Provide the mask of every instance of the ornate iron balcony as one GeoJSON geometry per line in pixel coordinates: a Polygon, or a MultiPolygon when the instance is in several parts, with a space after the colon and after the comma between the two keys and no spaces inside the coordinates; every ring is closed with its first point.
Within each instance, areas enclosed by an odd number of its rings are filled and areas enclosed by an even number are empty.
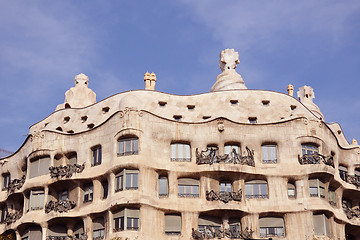
{"type": "Polygon", "coordinates": [[[61,212],[67,212],[70,210],[75,208],[76,207],[76,203],[73,201],[68,200],[52,201],[52,200],[47,203],[45,207],[45,212],[48,213],[52,211],[63,213],[61,212]]]}
{"type": "Polygon", "coordinates": [[[218,153],[218,148],[216,147],[207,147],[207,149],[200,152],[199,151],[197,147],[196,150],[196,164],[200,165],[203,164],[209,164],[211,165],[215,163],[229,163],[247,165],[254,167],[255,167],[254,156],[254,150],[251,150],[247,147],[246,146],[247,155],[242,155],[241,153],[237,153],[235,149],[234,148],[230,154],[225,154],[221,157],[218,153]]]}
{"type": "Polygon", "coordinates": [[[240,227],[239,225],[237,226],[230,226],[230,228],[224,229],[219,228],[221,227],[211,226],[207,226],[206,225],[204,229],[194,230],[196,229],[192,228],[192,238],[195,239],[201,239],[199,240],[206,239],[213,239],[217,238],[218,239],[226,237],[232,239],[251,239],[253,231],[247,227],[246,227],[244,231],[240,231],[240,227]]]}
{"type": "Polygon", "coordinates": [[[76,173],[80,173],[84,170],[85,166],[85,164],[80,165],[78,164],[69,164],[65,166],[52,167],[54,166],[49,167],[50,173],[51,178],[61,178],[65,177],[68,178],[72,177],[72,175],[76,173]]]}
{"type": "Polygon", "coordinates": [[[298,160],[301,165],[310,164],[324,164],[332,167],[335,168],[334,163],[333,156],[327,156],[327,157],[318,153],[314,153],[312,154],[305,154],[302,156],[298,155],[298,160]]]}
{"type": "Polygon", "coordinates": [[[6,215],[5,221],[4,222],[8,225],[9,225],[15,222],[22,217],[23,213],[23,211],[22,210],[18,211],[17,210],[13,212],[8,212],[6,215]]]}
{"type": "Polygon", "coordinates": [[[360,187],[360,176],[352,175],[347,175],[347,179],[346,179],[348,183],[350,183],[356,186],[356,187],[360,187]]]}
{"type": "Polygon", "coordinates": [[[352,208],[348,207],[349,206],[345,203],[347,202],[342,202],[342,206],[345,213],[348,219],[351,219],[355,217],[356,218],[360,218],[360,211],[359,207],[352,208]]]}
{"type": "Polygon", "coordinates": [[[225,203],[227,203],[230,201],[241,201],[242,197],[242,191],[241,189],[237,192],[222,192],[224,191],[217,192],[213,191],[215,190],[206,191],[206,199],[209,201],[215,201],[219,200],[225,203]]]}
{"type": "Polygon", "coordinates": [[[8,185],[8,189],[7,187],[8,194],[12,194],[13,193],[17,190],[22,189],[20,188],[24,185],[26,178],[25,174],[24,176],[23,174],[22,178],[18,179],[13,179],[8,185]]]}

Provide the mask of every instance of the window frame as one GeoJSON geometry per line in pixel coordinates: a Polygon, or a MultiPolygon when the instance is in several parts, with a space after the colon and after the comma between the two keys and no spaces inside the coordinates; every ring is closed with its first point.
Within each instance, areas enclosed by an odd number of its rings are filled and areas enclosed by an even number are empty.
{"type": "Polygon", "coordinates": [[[289,199],[296,199],[296,187],[294,183],[288,182],[287,187],[287,194],[289,199]],[[293,190],[294,192],[293,194],[289,194],[289,190],[293,190]]]}
{"type": "Polygon", "coordinates": [[[51,157],[48,155],[45,155],[41,156],[35,157],[29,160],[29,169],[28,167],[29,173],[29,179],[49,174],[49,168],[51,164],[51,157]]]}
{"type": "Polygon", "coordinates": [[[172,162],[191,162],[191,147],[190,143],[178,142],[172,142],[170,146],[171,158],[170,158],[172,162]],[[180,150],[181,148],[181,152],[180,150]]]}
{"type": "Polygon", "coordinates": [[[274,217],[268,216],[270,217],[263,217],[259,218],[259,233],[261,238],[274,237],[285,237],[285,225],[284,218],[282,217],[274,217]]]}
{"type": "Polygon", "coordinates": [[[2,189],[3,191],[8,189],[9,185],[11,181],[11,175],[8,171],[6,174],[5,172],[2,176],[2,181],[3,179],[2,183],[3,185],[2,189]]]}
{"type": "Polygon", "coordinates": [[[125,136],[121,137],[120,137],[117,142],[117,156],[121,156],[136,155],[139,153],[139,138],[136,136],[125,136]],[[130,144],[130,151],[127,151],[127,145],[128,141],[130,144]]]}
{"type": "Polygon", "coordinates": [[[91,149],[92,153],[91,158],[92,156],[91,165],[92,167],[96,166],[101,165],[102,161],[102,146],[100,145],[98,145],[92,148],[91,149]]]}
{"type": "Polygon", "coordinates": [[[44,208],[45,192],[44,189],[32,189],[34,190],[30,190],[29,200],[28,211],[32,211],[41,210],[44,208]]]}
{"type": "Polygon", "coordinates": [[[140,229],[140,209],[136,208],[125,208],[117,210],[117,213],[113,213],[113,220],[114,232],[123,231],[139,231],[140,229]]]}
{"type": "Polygon", "coordinates": [[[249,199],[253,198],[258,199],[264,199],[269,198],[268,188],[268,184],[266,180],[252,180],[254,181],[249,181],[245,182],[245,198],[249,199]],[[264,193],[261,191],[265,188],[262,188],[262,186],[265,186],[266,192],[264,193]],[[251,194],[248,194],[248,189],[249,191],[251,186],[251,194]]]}
{"type": "Polygon", "coordinates": [[[139,185],[139,170],[135,169],[136,170],[128,169],[124,169],[115,175],[115,192],[117,192],[125,190],[137,190],[139,185]],[[128,185],[129,179],[130,181],[130,185],[128,185]]]}
{"type": "Polygon", "coordinates": [[[85,203],[92,202],[94,197],[94,187],[92,183],[88,183],[90,184],[85,184],[83,188],[83,203],[85,203]]]}
{"type": "Polygon", "coordinates": [[[159,176],[158,182],[159,186],[158,184],[159,188],[158,186],[159,192],[159,197],[168,197],[169,195],[169,184],[168,177],[166,176],[159,176]],[[162,189],[161,185],[162,186],[161,182],[163,182],[160,180],[165,180],[165,183],[162,183],[166,185],[166,193],[162,193],[162,189]]]}
{"type": "Polygon", "coordinates": [[[278,149],[277,144],[273,143],[268,143],[270,144],[264,144],[260,147],[262,147],[262,163],[269,164],[274,164],[278,163],[278,149]],[[275,152],[275,158],[273,158],[273,149],[275,152]],[[268,159],[265,159],[265,155],[266,157],[268,159]]]}
{"type": "Polygon", "coordinates": [[[188,178],[178,178],[178,197],[187,198],[199,198],[200,196],[200,182],[198,179],[188,178]]]}
{"type": "Polygon", "coordinates": [[[309,189],[310,197],[319,197],[325,199],[326,197],[325,193],[326,189],[325,183],[319,179],[315,178],[316,179],[309,179],[309,189]],[[311,193],[311,189],[312,190],[316,189],[317,193],[311,193]],[[316,182],[316,184],[313,183],[316,182]]]}

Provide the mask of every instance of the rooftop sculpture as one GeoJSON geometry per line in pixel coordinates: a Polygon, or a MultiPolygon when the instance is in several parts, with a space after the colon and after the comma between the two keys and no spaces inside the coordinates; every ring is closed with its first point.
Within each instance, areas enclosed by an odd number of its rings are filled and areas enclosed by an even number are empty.
{"type": "Polygon", "coordinates": [[[210,91],[212,92],[225,90],[246,89],[247,89],[243,80],[240,74],[237,73],[235,69],[240,62],[239,59],[239,54],[233,49],[226,49],[222,51],[221,51],[220,55],[219,66],[223,73],[219,74],[215,83],[212,87],[210,91]]]}
{"type": "Polygon", "coordinates": [[[315,97],[315,95],[312,87],[304,85],[303,87],[300,87],[298,93],[297,91],[297,95],[301,103],[302,103],[317,117],[322,120],[324,120],[324,117],[319,108],[313,101],[313,100],[315,97]]]}

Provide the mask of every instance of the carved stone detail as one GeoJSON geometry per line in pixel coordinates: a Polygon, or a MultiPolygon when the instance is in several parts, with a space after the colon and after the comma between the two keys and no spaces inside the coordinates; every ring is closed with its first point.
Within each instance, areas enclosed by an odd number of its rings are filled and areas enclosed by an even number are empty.
{"type": "Polygon", "coordinates": [[[72,177],[72,175],[76,173],[80,173],[84,170],[85,166],[85,164],[80,165],[78,164],[69,164],[65,166],[53,167],[54,166],[49,167],[50,173],[51,178],[55,178],[64,177],[68,178],[72,177]]]}
{"type": "Polygon", "coordinates": [[[21,209],[20,211],[8,212],[5,219],[5,223],[8,225],[9,225],[15,222],[22,217],[23,213],[23,212],[21,209]]]}
{"type": "Polygon", "coordinates": [[[12,194],[13,193],[17,190],[21,189],[21,188],[24,184],[26,179],[26,175],[23,175],[21,179],[14,179],[9,183],[7,191],[8,191],[8,194],[12,194]]]}
{"type": "Polygon", "coordinates": [[[302,156],[298,155],[298,160],[301,165],[310,164],[324,164],[332,167],[335,168],[334,163],[333,156],[325,156],[318,153],[315,153],[311,154],[305,154],[302,156]]]}
{"type": "Polygon", "coordinates": [[[192,238],[201,240],[206,239],[211,239],[218,238],[218,239],[226,237],[232,239],[245,239],[243,240],[251,239],[253,231],[246,227],[244,231],[240,231],[240,227],[239,225],[237,226],[231,226],[230,228],[224,229],[225,230],[212,226],[206,226],[205,229],[201,230],[196,230],[192,227],[192,238]]]}
{"type": "Polygon", "coordinates": [[[48,202],[45,207],[45,212],[48,213],[52,211],[63,213],[61,212],[67,212],[70,210],[75,208],[76,207],[76,203],[73,201],[68,200],[52,201],[52,200],[48,202]]]}
{"type": "Polygon", "coordinates": [[[242,191],[241,189],[237,192],[216,192],[212,190],[208,191],[206,191],[206,199],[209,201],[215,201],[219,200],[225,203],[227,203],[230,201],[241,201],[242,197],[242,191]]]}
{"type": "Polygon", "coordinates": [[[231,153],[220,156],[218,153],[218,147],[207,147],[207,149],[200,152],[199,151],[197,147],[196,152],[196,164],[200,165],[203,164],[209,164],[211,165],[215,163],[222,163],[220,162],[229,163],[247,165],[254,167],[255,167],[254,154],[254,150],[251,150],[247,147],[246,146],[247,155],[238,154],[234,148],[231,153]]]}

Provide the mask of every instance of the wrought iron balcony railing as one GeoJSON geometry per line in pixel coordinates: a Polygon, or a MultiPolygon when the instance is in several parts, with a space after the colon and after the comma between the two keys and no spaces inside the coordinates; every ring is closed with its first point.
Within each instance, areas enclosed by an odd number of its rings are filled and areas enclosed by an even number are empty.
{"type": "Polygon", "coordinates": [[[360,187],[360,176],[352,175],[347,175],[347,177],[346,182],[347,182],[356,186],[356,187],[360,187]]]}
{"type": "Polygon", "coordinates": [[[22,189],[20,188],[24,185],[26,178],[25,174],[24,176],[23,174],[22,178],[18,179],[13,179],[8,185],[8,189],[7,187],[8,194],[12,194],[13,193],[17,190],[22,189]]]}
{"type": "Polygon", "coordinates": [[[4,222],[8,225],[9,225],[15,222],[22,217],[23,213],[23,211],[21,210],[16,210],[12,212],[8,212],[6,215],[5,221],[4,222]]]}
{"type": "Polygon", "coordinates": [[[348,219],[356,218],[360,218],[360,211],[359,207],[350,208],[347,204],[346,202],[342,202],[342,206],[345,213],[348,219]]]}
{"type": "Polygon", "coordinates": [[[253,238],[252,237],[253,231],[247,227],[246,227],[244,231],[240,231],[240,225],[236,226],[230,226],[230,228],[221,229],[223,228],[216,226],[206,226],[202,229],[196,230],[192,227],[192,238],[195,239],[218,239],[228,237],[226,238],[235,239],[244,239],[244,240],[253,238]]]}
{"type": "Polygon", "coordinates": [[[268,198],[268,194],[246,194],[245,197],[248,198],[262,198],[263,199],[268,198]]]}
{"type": "Polygon", "coordinates": [[[247,165],[254,167],[255,167],[254,154],[254,150],[250,150],[247,146],[246,149],[247,154],[243,155],[241,153],[237,153],[235,149],[233,149],[231,153],[227,154],[222,155],[224,156],[219,155],[217,147],[207,147],[207,149],[205,150],[201,150],[200,153],[197,147],[196,152],[196,164],[200,165],[203,164],[209,164],[211,165],[215,163],[229,163],[247,165]]]}
{"type": "Polygon", "coordinates": [[[84,170],[85,166],[85,164],[79,165],[81,164],[70,164],[63,166],[63,165],[56,167],[52,167],[54,166],[49,167],[50,174],[51,178],[61,178],[65,177],[68,178],[72,177],[72,175],[76,173],[80,173],[84,170]]]}
{"type": "Polygon", "coordinates": [[[315,153],[311,154],[305,154],[302,156],[298,155],[298,160],[301,165],[310,164],[324,164],[332,167],[335,168],[334,163],[333,156],[325,156],[318,153],[315,153]]]}
{"type": "Polygon", "coordinates": [[[68,200],[64,200],[54,201],[50,200],[46,205],[45,208],[45,212],[48,213],[52,211],[58,212],[60,213],[64,212],[68,212],[70,210],[75,208],[76,207],[76,203],[73,201],[68,200]]]}
{"type": "Polygon", "coordinates": [[[215,190],[206,191],[206,199],[209,201],[221,201],[225,203],[227,203],[230,201],[241,201],[242,197],[242,191],[241,189],[237,192],[222,192],[224,191],[217,192],[213,191],[215,190]]]}

